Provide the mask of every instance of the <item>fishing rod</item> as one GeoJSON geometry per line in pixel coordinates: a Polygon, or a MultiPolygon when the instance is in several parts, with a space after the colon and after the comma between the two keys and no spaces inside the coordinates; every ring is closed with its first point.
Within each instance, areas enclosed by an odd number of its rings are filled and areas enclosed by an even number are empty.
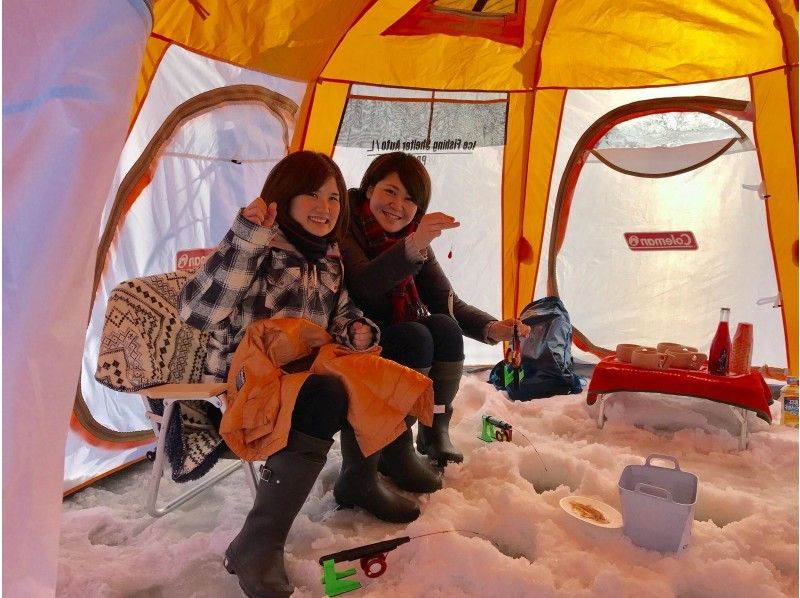
{"type": "Polygon", "coordinates": [[[361,568],[367,577],[374,578],[381,576],[387,570],[386,556],[389,552],[410,541],[434,535],[449,533],[470,533],[491,541],[480,533],[468,530],[444,530],[412,536],[402,536],[343,550],[320,557],[318,562],[323,568],[323,575],[322,582],[327,596],[334,596],[360,588],[361,584],[357,581],[345,579],[355,574],[355,568],[339,571],[335,570],[335,563],[359,560],[361,568]]]}

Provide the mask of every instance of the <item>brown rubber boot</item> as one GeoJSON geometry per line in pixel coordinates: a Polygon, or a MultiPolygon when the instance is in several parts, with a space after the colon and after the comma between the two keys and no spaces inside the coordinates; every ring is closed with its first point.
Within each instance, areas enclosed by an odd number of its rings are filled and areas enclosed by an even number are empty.
{"type": "Polygon", "coordinates": [[[326,461],[326,455],[333,442],[316,438],[291,429],[286,447],[268,458],[262,470],[254,504],[246,519],[243,527],[225,551],[224,565],[227,571],[238,576],[241,589],[249,598],[284,598],[290,596],[294,590],[287,577],[284,566],[284,544],[294,519],[305,501],[326,461]]]}
{"type": "Polygon", "coordinates": [[[416,441],[418,451],[443,467],[448,462],[459,463],[463,461],[463,455],[453,445],[449,436],[449,426],[453,411],[452,404],[458,390],[463,370],[463,361],[457,362],[433,362],[429,375],[433,382],[434,404],[444,411],[441,413],[434,413],[432,426],[428,427],[420,424],[416,441]]]}
{"type": "Polygon", "coordinates": [[[414,448],[411,427],[415,420],[412,416],[406,418],[407,429],[395,440],[381,450],[380,458],[378,464],[378,471],[389,478],[402,490],[418,493],[432,493],[442,488],[442,482],[438,473],[429,463],[427,459],[420,458],[414,448]]]}
{"type": "Polygon", "coordinates": [[[345,425],[340,433],[342,464],[340,475],[334,486],[333,494],[337,503],[344,508],[360,507],[382,520],[395,523],[406,523],[415,520],[420,514],[418,506],[413,502],[389,490],[378,479],[377,468],[380,457],[380,451],[364,458],[351,426],[345,425]]]}

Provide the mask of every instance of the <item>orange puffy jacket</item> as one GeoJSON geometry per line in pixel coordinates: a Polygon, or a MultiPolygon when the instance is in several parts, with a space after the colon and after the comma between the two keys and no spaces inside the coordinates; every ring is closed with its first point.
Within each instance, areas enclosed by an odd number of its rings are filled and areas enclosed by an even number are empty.
{"type": "Polygon", "coordinates": [[[255,322],[249,326],[233,357],[228,377],[227,407],[219,430],[227,444],[240,459],[261,460],[286,447],[293,411],[299,390],[310,374],[326,374],[335,376],[343,382],[348,394],[348,421],[353,428],[361,451],[367,456],[381,449],[400,435],[407,428],[404,419],[408,415],[416,416],[424,425],[432,425],[433,395],[431,380],[418,372],[379,356],[380,346],[360,353],[332,343],[332,338],[322,327],[302,319],[268,319],[255,322]],[[282,368],[293,361],[312,355],[318,348],[318,352],[309,370],[298,373],[286,373],[282,368]]]}

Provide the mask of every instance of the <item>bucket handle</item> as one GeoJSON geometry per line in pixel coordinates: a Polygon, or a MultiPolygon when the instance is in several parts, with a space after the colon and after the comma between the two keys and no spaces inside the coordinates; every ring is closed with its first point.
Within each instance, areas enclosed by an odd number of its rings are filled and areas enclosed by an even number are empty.
{"type": "Polygon", "coordinates": [[[668,461],[674,464],[674,469],[680,472],[680,468],[677,459],[671,456],[659,454],[652,454],[647,457],[645,462],[645,466],[650,466],[657,467],[652,465],[651,466],[651,461],[655,459],[663,460],[668,461]]]}
{"type": "Polygon", "coordinates": [[[634,492],[643,494],[664,500],[674,502],[671,492],[663,488],[642,482],[635,483],[634,492]]]}

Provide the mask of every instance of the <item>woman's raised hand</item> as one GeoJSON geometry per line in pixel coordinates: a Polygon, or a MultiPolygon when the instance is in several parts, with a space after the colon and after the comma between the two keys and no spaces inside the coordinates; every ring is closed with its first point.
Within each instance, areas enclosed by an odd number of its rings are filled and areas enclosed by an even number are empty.
{"type": "Polygon", "coordinates": [[[460,226],[460,223],[451,216],[441,212],[427,213],[423,216],[416,230],[412,236],[412,240],[417,249],[421,251],[429,245],[432,240],[440,236],[442,231],[460,226]]]}
{"type": "Polygon", "coordinates": [[[257,197],[244,209],[242,213],[245,218],[254,224],[267,227],[271,227],[274,223],[277,213],[277,205],[274,201],[268,205],[261,197],[257,197]]]}

